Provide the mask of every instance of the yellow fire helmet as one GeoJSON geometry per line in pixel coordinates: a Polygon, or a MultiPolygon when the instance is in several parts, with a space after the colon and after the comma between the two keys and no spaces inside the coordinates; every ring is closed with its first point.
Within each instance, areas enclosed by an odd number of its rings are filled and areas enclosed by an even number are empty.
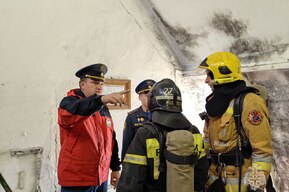
{"type": "Polygon", "coordinates": [[[217,52],[210,55],[200,64],[198,68],[206,69],[212,72],[213,74],[214,79],[212,79],[212,85],[217,85],[229,83],[239,80],[242,80],[242,75],[240,71],[240,62],[239,58],[235,55],[229,52],[217,52]]]}

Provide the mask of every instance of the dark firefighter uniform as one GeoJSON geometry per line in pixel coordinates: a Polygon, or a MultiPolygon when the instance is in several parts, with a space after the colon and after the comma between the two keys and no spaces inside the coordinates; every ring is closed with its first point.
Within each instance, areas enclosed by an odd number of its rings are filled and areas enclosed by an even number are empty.
{"type": "MultiPolygon", "coordinates": [[[[163,179],[165,179],[165,167],[162,166],[162,157],[160,154],[160,144],[158,135],[151,125],[146,124],[141,128],[139,129],[128,150],[123,162],[123,168],[117,190],[117,192],[153,192],[166,191],[166,184],[163,179]]],[[[196,148],[199,154],[198,162],[195,168],[195,176],[194,180],[195,184],[195,191],[201,191],[206,183],[208,163],[205,155],[202,137],[198,129],[194,126],[183,116],[179,116],[172,113],[162,113],[158,111],[154,111],[152,117],[154,122],[162,129],[168,131],[176,128],[181,129],[191,129],[193,133],[196,148]]]]}
{"type": "Polygon", "coordinates": [[[140,127],[144,125],[145,122],[150,121],[150,113],[148,112],[144,112],[141,106],[140,107],[128,113],[128,114],[125,121],[123,133],[122,151],[121,158],[122,162],[123,160],[127,150],[135,135],[137,131],[140,127]]]}
{"type": "MultiPolygon", "coordinates": [[[[123,161],[125,155],[129,146],[133,139],[139,127],[141,127],[145,122],[150,121],[151,117],[150,118],[151,114],[150,112],[145,112],[142,107],[147,108],[147,100],[142,100],[140,99],[142,103],[142,104],[139,108],[132,110],[134,111],[129,112],[126,118],[124,125],[123,135],[122,148],[121,160],[123,161]]],[[[146,79],[141,82],[137,85],[135,89],[135,93],[139,95],[140,98],[142,94],[146,94],[142,96],[146,96],[147,93],[151,90],[152,86],[156,83],[154,80],[150,79],[146,79]]]]}

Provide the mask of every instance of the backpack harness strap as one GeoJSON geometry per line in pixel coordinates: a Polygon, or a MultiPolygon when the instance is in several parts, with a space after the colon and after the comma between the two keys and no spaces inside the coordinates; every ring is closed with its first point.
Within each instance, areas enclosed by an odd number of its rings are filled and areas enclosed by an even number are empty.
{"type": "Polygon", "coordinates": [[[242,151],[242,140],[248,140],[248,137],[242,138],[242,134],[246,136],[244,129],[242,125],[241,117],[243,108],[243,102],[245,97],[248,92],[243,92],[235,99],[234,106],[234,114],[235,122],[237,130],[238,136],[237,146],[236,155],[236,166],[239,167],[238,192],[241,192],[242,173],[243,156],[242,151]]]}
{"type": "Polygon", "coordinates": [[[198,160],[198,153],[194,152],[194,153],[188,156],[183,156],[177,155],[165,149],[164,151],[164,155],[165,159],[173,163],[181,165],[193,165],[197,164],[198,160]]]}
{"type": "MultiPolygon", "coordinates": [[[[160,192],[162,192],[166,190],[166,188],[164,187],[166,184],[166,164],[163,156],[161,154],[160,157],[160,164],[158,168],[160,172],[160,174],[159,179],[161,183],[160,186],[160,192]]],[[[151,122],[147,122],[144,124],[150,125],[153,129],[154,130],[157,137],[159,141],[160,145],[159,153],[162,154],[164,149],[162,144],[164,143],[165,137],[164,135],[163,137],[162,131],[155,123],[151,122]]]]}

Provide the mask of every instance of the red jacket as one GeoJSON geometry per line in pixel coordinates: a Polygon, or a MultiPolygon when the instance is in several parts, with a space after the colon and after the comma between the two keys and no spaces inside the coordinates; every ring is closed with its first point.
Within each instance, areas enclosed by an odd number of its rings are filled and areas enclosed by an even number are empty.
{"type": "Polygon", "coordinates": [[[60,142],[61,146],[58,164],[58,178],[60,186],[97,186],[108,180],[109,168],[110,166],[113,171],[119,170],[118,148],[115,138],[115,133],[113,127],[113,123],[108,108],[102,104],[100,96],[94,95],[86,98],[83,93],[78,89],[75,89],[68,92],[67,96],[61,102],[58,111],[58,123],[60,127],[60,142]],[[114,156],[112,157],[113,150],[115,149],[114,156]],[[111,164],[111,159],[113,157],[113,161],[111,164]]]}

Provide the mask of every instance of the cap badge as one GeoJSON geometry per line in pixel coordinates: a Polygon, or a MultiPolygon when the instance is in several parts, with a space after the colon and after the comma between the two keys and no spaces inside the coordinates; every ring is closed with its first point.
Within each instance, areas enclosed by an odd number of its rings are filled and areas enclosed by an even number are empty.
{"type": "Polygon", "coordinates": [[[105,71],[105,66],[103,65],[101,65],[100,68],[101,71],[105,71]]]}

